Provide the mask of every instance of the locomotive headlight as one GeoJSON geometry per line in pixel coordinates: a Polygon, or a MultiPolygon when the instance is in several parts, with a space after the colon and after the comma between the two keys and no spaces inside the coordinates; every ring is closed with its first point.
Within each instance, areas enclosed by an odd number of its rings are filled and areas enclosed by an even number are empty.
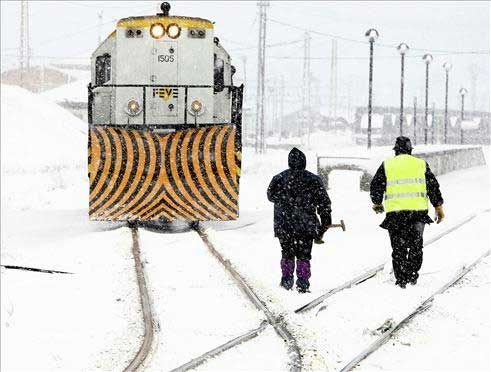
{"type": "Polygon", "coordinates": [[[130,99],[127,104],[126,110],[127,114],[131,116],[135,116],[139,114],[140,113],[142,109],[140,103],[135,99],[130,99]]]}
{"type": "Polygon", "coordinates": [[[158,23],[156,23],[152,25],[150,29],[151,36],[154,38],[159,39],[163,37],[165,33],[165,28],[162,24],[158,23]]]}
{"type": "Polygon", "coordinates": [[[191,109],[194,113],[195,115],[202,111],[203,106],[201,102],[197,100],[194,100],[191,104],[191,109]]]}
{"type": "Polygon", "coordinates": [[[171,24],[169,24],[167,28],[167,33],[170,38],[176,39],[180,35],[181,31],[181,29],[177,24],[173,23],[171,24]]]}

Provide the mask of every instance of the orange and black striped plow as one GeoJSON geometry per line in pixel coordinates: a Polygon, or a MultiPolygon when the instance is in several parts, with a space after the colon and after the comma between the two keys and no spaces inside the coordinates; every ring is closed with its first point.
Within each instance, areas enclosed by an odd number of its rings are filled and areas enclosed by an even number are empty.
{"type": "Polygon", "coordinates": [[[91,220],[177,220],[194,221],[217,220],[232,220],[238,218],[238,201],[241,154],[235,147],[235,127],[231,125],[218,126],[177,131],[169,134],[159,134],[147,131],[130,130],[114,127],[92,127],[90,131],[89,152],[89,176],[90,182],[89,215],[91,220]]]}

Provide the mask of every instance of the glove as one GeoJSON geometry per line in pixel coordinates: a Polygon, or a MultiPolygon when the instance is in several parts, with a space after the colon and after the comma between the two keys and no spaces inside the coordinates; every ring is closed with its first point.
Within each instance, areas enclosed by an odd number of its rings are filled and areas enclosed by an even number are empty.
{"type": "Polygon", "coordinates": [[[377,214],[383,213],[384,212],[384,208],[382,204],[374,204],[372,207],[372,208],[375,212],[377,214]]]}
{"type": "Polygon", "coordinates": [[[438,205],[440,206],[435,207],[435,219],[437,224],[438,224],[444,220],[445,216],[443,209],[443,205],[438,205]]]}
{"type": "Polygon", "coordinates": [[[323,238],[324,233],[328,230],[327,229],[326,227],[321,227],[320,231],[314,239],[314,243],[317,244],[322,244],[324,243],[323,238]]]}

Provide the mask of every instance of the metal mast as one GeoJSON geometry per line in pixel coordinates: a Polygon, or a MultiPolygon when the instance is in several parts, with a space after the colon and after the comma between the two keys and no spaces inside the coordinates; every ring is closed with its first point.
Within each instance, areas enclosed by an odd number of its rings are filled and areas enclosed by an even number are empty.
{"type": "Polygon", "coordinates": [[[103,11],[101,11],[97,13],[98,19],[98,45],[100,45],[102,41],[102,33],[103,15],[103,11]]]}
{"type": "Polygon", "coordinates": [[[331,67],[330,90],[330,106],[329,104],[330,110],[329,115],[331,119],[335,119],[337,115],[337,62],[338,58],[337,53],[337,40],[332,38],[331,57],[331,67]]]}
{"type": "Polygon", "coordinates": [[[266,38],[266,31],[267,15],[266,10],[269,5],[269,1],[259,1],[257,5],[259,9],[259,25],[258,48],[258,57],[257,80],[257,94],[256,117],[256,128],[255,149],[256,153],[262,153],[265,151],[264,124],[264,114],[265,92],[265,60],[266,38]]]}
{"type": "Polygon", "coordinates": [[[19,60],[20,80],[21,86],[24,86],[24,78],[25,70],[28,70],[30,67],[30,59],[29,26],[29,6],[27,0],[22,0],[20,5],[21,5],[20,33],[20,45],[19,60]]]}
{"type": "Polygon", "coordinates": [[[284,78],[282,74],[280,77],[280,85],[279,92],[280,96],[279,109],[279,138],[280,144],[282,141],[282,137],[284,128],[283,128],[284,108],[285,89],[284,88],[284,78]]]}
{"type": "Polygon", "coordinates": [[[301,132],[302,134],[306,128],[307,131],[307,146],[310,146],[311,120],[310,109],[311,111],[311,84],[310,61],[310,42],[311,38],[309,32],[305,32],[304,37],[304,53],[303,76],[303,88],[302,105],[303,129],[301,132]]]}

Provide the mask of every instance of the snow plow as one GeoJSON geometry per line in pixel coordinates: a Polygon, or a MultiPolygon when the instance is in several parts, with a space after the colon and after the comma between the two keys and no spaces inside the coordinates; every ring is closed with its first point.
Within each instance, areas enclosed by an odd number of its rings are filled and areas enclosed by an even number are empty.
{"type": "Polygon", "coordinates": [[[238,204],[242,141],[241,133],[243,85],[233,86],[234,67],[228,54],[213,33],[213,23],[205,19],[186,17],[169,16],[170,4],[162,3],[162,12],[154,16],[130,17],[119,20],[116,29],[94,52],[91,59],[91,82],[88,87],[88,117],[89,125],[88,154],[90,189],[89,204],[89,217],[93,220],[128,221],[186,221],[231,220],[238,218],[238,204]]]}

